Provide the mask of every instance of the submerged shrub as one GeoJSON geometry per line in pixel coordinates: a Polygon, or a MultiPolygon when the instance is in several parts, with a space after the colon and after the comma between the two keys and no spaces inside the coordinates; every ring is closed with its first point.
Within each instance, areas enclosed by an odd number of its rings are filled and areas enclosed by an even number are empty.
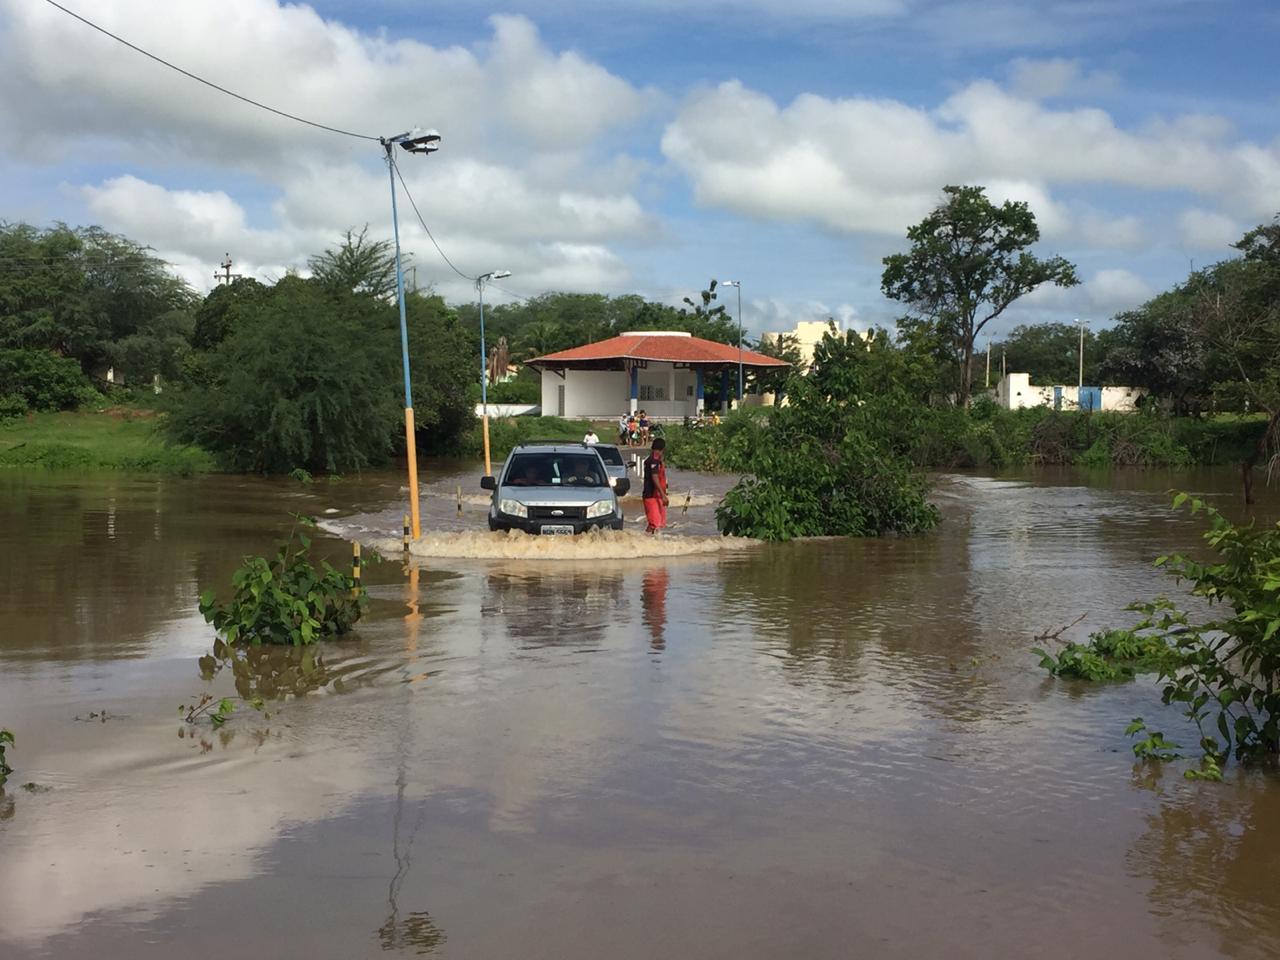
{"type": "Polygon", "coordinates": [[[892,349],[882,331],[869,343],[854,331],[842,336],[828,334],[817,347],[811,373],[791,380],[790,404],[774,412],[759,437],[750,464],[751,474],[730,490],[717,510],[717,525],[727,534],[775,540],[824,535],[861,536],[921,532],[938,523],[939,513],[926,499],[927,485],[909,460],[926,408],[909,394],[902,372],[902,354],[892,349]]]}
{"type": "Polygon", "coordinates": [[[0,728],[0,785],[2,785],[9,774],[13,772],[12,768],[7,764],[6,755],[6,747],[12,747],[15,743],[14,735],[7,729],[0,728]]]}
{"type": "MultiPolygon", "coordinates": [[[[1180,554],[1156,559],[1156,565],[1165,568],[1178,582],[1187,581],[1192,595],[1205,601],[1215,615],[1197,618],[1166,597],[1130,606],[1144,616],[1133,628],[1098,634],[1087,648],[1064,651],[1054,658],[1040,650],[1042,664],[1056,675],[1080,676],[1086,679],[1113,679],[1105,670],[1128,662],[1156,672],[1165,704],[1178,704],[1200,733],[1202,768],[1186,772],[1193,778],[1221,779],[1221,766],[1230,756],[1242,761],[1274,763],[1280,756],[1280,525],[1236,525],[1202,501],[1180,493],[1174,500],[1175,507],[1188,503],[1193,514],[1205,513],[1210,525],[1202,536],[1214,558],[1204,562],[1180,554]],[[1099,669],[1095,657],[1107,666],[1099,669]]],[[[1147,731],[1139,719],[1129,732],[1147,731]]]]}
{"type": "Polygon", "coordinates": [[[233,596],[227,604],[218,603],[213,590],[201,593],[199,608],[205,618],[228,643],[305,645],[347,633],[368,606],[365,591],[357,581],[322,561],[318,569],[309,560],[311,540],[294,529],[288,539],[280,544],[274,558],[247,557],[232,576],[233,596]]]}

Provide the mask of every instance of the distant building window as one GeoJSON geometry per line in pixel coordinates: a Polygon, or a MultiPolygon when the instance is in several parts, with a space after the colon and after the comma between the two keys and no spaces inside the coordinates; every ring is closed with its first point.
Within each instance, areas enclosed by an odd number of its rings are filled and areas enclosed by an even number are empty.
{"type": "Polygon", "coordinates": [[[639,389],[639,399],[642,401],[663,401],[667,399],[665,387],[661,386],[640,384],[639,389]]]}

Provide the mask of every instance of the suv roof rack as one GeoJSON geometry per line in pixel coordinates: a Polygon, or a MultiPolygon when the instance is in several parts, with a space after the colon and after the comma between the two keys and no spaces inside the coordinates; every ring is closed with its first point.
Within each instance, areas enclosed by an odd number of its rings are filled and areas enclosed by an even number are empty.
{"type": "Polygon", "coordinates": [[[581,441],[546,439],[524,440],[516,444],[517,447],[532,446],[570,446],[587,447],[592,446],[581,441]]]}

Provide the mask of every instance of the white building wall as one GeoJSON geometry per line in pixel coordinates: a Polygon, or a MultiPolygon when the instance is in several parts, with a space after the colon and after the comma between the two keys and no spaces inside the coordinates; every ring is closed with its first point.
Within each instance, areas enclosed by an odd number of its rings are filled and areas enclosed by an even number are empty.
{"type": "MultiPolygon", "coordinates": [[[[1080,390],[1077,384],[1041,386],[1031,384],[1029,373],[1008,373],[1000,382],[996,392],[997,404],[1007,409],[1022,409],[1040,406],[1055,407],[1055,397],[1060,390],[1060,410],[1071,411],[1079,409],[1080,390]]],[[[1132,412],[1138,408],[1137,400],[1147,392],[1142,388],[1118,386],[1101,388],[1101,404],[1099,409],[1105,411],[1132,412]]]]}
{"type": "Polygon", "coordinates": [[[1123,387],[1102,387],[1102,409],[1129,412],[1138,410],[1138,400],[1147,393],[1143,388],[1123,387]]]}
{"type": "MultiPolygon", "coordinates": [[[[544,370],[541,375],[542,400],[541,409],[544,416],[564,416],[568,418],[614,419],[629,408],[630,394],[630,376],[624,371],[567,370],[563,378],[556,372],[544,370]],[[560,414],[559,389],[564,386],[564,411],[560,414]]],[[[681,418],[694,415],[696,410],[696,373],[692,370],[676,368],[671,364],[651,363],[648,367],[640,368],[638,374],[639,398],[636,405],[652,416],[663,418],[681,418]]]]}

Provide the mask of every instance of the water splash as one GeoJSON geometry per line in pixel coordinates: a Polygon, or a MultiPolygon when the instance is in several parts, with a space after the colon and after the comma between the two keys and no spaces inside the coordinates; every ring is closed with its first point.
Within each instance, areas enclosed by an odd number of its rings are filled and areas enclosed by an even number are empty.
{"type": "MultiPolygon", "coordinates": [[[[652,536],[630,531],[610,531],[597,529],[577,536],[534,536],[519,531],[503,532],[486,532],[468,531],[428,533],[412,543],[410,551],[413,556],[428,558],[484,559],[597,560],[621,560],[718,554],[749,549],[759,541],[730,537],[664,535],[652,536]]],[[[388,539],[373,545],[389,555],[400,549],[400,541],[388,539]]]]}

